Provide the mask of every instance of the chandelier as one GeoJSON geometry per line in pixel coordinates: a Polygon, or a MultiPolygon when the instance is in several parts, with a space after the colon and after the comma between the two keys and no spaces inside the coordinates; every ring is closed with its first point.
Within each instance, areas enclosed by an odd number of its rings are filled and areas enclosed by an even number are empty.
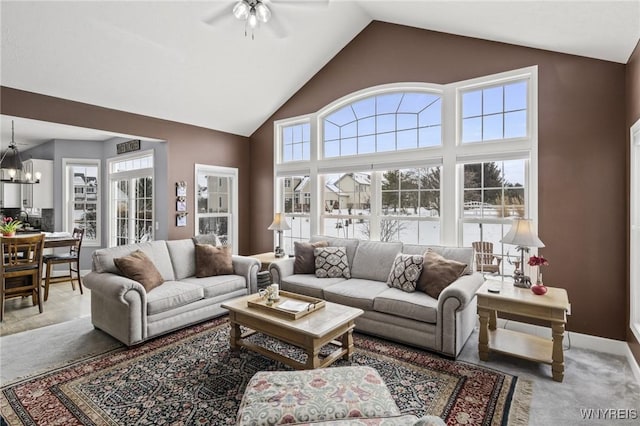
{"type": "Polygon", "coordinates": [[[21,158],[14,139],[14,123],[12,119],[12,133],[11,140],[7,149],[0,159],[0,181],[3,183],[26,184],[35,184],[40,183],[41,173],[39,172],[35,172],[33,177],[31,173],[23,171],[23,166],[21,158]],[[8,174],[8,178],[4,177],[8,174]]]}
{"type": "Polygon", "coordinates": [[[254,39],[254,31],[260,22],[267,23],[271,17],[271,10],[260,0],[241,0],[233,7],[233,14],[237,19],[245,21],[245,37],[248,33],[248,29],[250,29],[252,39],[254,39]]]}

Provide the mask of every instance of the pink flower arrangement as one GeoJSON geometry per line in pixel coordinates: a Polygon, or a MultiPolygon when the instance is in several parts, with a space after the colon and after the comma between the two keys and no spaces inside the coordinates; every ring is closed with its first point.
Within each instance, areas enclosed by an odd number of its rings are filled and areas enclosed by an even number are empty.
{"type": "Polygon", "coordinates": [[[529,257],[528,264],[531,266],[545,266],[549,265],[549,262],[542,255],[540,256],[534,256],[536,255],[529,257]]]}
{"type": "Polygon", "coordinates": [[[0,232],[5,233],[12,233],[14,232],[18,229],[22,227],[22,222],[18,221],[20,220],[15,220],[11,217],[4,217],[0,223],[0,232]]]}

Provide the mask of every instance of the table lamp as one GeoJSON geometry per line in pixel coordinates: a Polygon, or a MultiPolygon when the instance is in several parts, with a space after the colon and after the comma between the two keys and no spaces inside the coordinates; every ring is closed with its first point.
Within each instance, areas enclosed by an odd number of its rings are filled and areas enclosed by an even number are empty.
{"type": "Polygon", "coordinates": [[[277,231],[278,235],[278,244],[274,251],[275,257],[278,258],[285,256],[285,252],[282,246],[281,240],[283,231],[292,229],[287,223],[285,217],[282,213],[276,213],[273,221],[271,225],[266,229],[277,231]]]}
{"type": "Polygon", "coordinates": [[[516,269],[513,276],[514,280],[514,286],[518,287],[527,288],[531,288],[531,281],[529,277],[524,274],[524,253],[529,251],[530,246],[540,248],[545,247],[544,243],[539,239],[533,230],[532,219],[514,219],[512,226],[508,233],[501,239],[501,243],[516,245],[516,249],[521,252],[520,270],[516,269]]]}

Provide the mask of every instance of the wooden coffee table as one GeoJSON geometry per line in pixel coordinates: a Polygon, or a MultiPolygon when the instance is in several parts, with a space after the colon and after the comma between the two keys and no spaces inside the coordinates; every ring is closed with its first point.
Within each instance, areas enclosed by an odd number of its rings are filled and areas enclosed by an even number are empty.
{"type": "Polygon", "coordinates": [[[250,295],[232,300],[223,304],[222,307],[228,309],[231,329],[230,342],[231,349],[236,350],[243,347],[263,355],[297,369],[312,369],[326,367],[341,357],[348,359],[353,351],[353,341],[352,332],[355,325],[354,320],[364,313],[363,310],[333,303],[327,302],[325,307],[295,320],[282,317],[270,312],[254,308],[248,307],[247,300],[256,296],[250,295]],[[247,338],[256,333],[261,333],[303,349],[307,355],[307,363],[302,363],[250,342],[247,338]],[[320,357],[320,349],[330,343],[338,347],[326,357],[320,357]],[[241,334],[240,325],[251,330],[241,334]]]}

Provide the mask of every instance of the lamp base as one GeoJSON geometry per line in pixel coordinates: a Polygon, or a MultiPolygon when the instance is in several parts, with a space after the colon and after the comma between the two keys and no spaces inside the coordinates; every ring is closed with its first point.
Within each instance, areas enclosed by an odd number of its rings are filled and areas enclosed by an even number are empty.
{"type": "Polygon", "coordinates": [[[280,258],[285,256],[285,250],[278,246],[274,250],[274,254],[276,258],[280,258]]]}
{"type": "Polygon", "coordinates": [[[532,285],[531,280],[529,277],[518,271],[516,271],[513,276],[514,282],[513,286],[514,285],[515,287],[526,288],[531,288],[532,285]]]}

